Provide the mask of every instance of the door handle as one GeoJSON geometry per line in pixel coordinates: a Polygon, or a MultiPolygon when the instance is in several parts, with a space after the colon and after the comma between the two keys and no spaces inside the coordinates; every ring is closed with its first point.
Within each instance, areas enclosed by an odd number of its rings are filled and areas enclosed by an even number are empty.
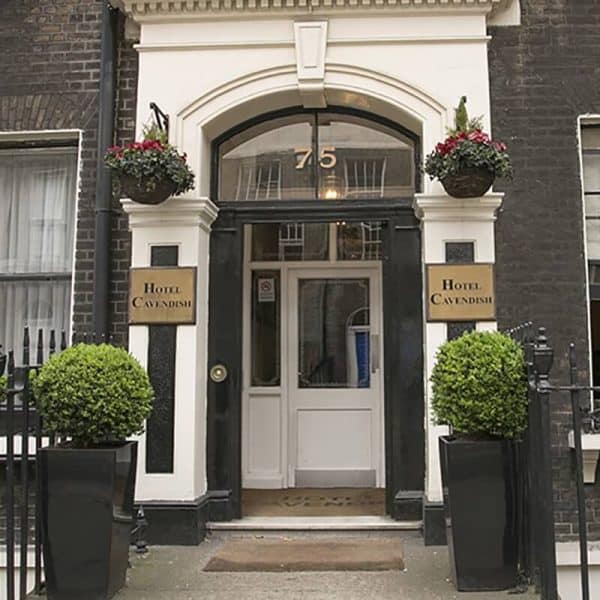
{"type": "Polygon", "coordinates": [[[210,369],[209,374],[211,380],[216,383],[221,383],[227,379],[228,375],[228,371],[226,366],[222,364],[216,364],[210,369]]]}
{"type": "Polygon", "coordinates": [[[380,357],[379,334],[371,334],[370,337],[371,363],[371,372],[374,373],[379,369],[380,365],[380,357]]]}

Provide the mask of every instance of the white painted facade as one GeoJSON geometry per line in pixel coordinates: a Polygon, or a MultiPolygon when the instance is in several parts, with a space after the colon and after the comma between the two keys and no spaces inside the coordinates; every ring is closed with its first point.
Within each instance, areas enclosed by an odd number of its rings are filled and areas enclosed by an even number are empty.
{"type": "MultiPolygon", "coordinates": [[[[211,142],[222,133],[244,121],[281,108],[337,106],[358,108],[401,124],[419,136],[423,157],[444,137],[459,98],[466,94],[470,115],[483,115],[485,128],[490,130],[490,107],[487,50],[489,24],[518,25],[519,7],[518,0],[371,0],[359,3],[351,0],[213,0],[164,2],[124,0],[123,7],[139,31],[138,134],[149,119],[149,103],[156,102],[171,118],[170,141],[186,154],[197,177],[195,190],[183,198],[173,199],[158,207],[143,207],[124,200],[133,238],[132,267],[149,266],[151,243],[179,245],[181,265],[198,266],[198,325],[179,327],[175,396],[175,469],[173,474],[146,474],[144,443],[140,444],[137,500],[191,501],[206,492],[205,449],[207,349],[208,240],[216,209],[211,196],[211,142]]],[[[447,198],[440,185],[425,178],[422,192],[415,197],[414,208],[422,223],[423,263],[444,262],[444,241],[474,241],[476,262],[494,262],[494,220],[502,196],[491,193],[482,198],[462,202],[447,198]]],[[[426,419],[426,499],[434,502],[442,499],[437,439],[444,430],[426,419]]],[[[423,384],[428,407],[428,380],[436,349],[446,338],[446,324],[425,323],[423,384]]],[[[130,349],[144,365],[147,353],[147,326],[130,327],[130,349]]],[[[479,323],[478,328],[495,328],[495,322],[479,323]]]]}
{"type": "MultiPolygon", "coordinates": [[[[200,200],[172,198],[158,207],[150,207],[124,200],[122,204],[129,217],[129,226],[132,233],[132,267],[150,267],[151,246],[159,244],[178,246],[180,266],[197,266],[197,320],[195,325],[178,326],[175,371],[175,440],[173,473],[166,474],[146,473],[145,434],[140,437],[138,460],[138,478],[136,492],[136,501],[158,500],[187,501],[197,498],[206,492],[206,386],[208,290],[208,247],[210,226],[217,214],[216,207],[208,200],[200,200]]],[[[130,350],[145,367],[148,354],[148,326],[131,326],[129,332],[130,350]]]]}

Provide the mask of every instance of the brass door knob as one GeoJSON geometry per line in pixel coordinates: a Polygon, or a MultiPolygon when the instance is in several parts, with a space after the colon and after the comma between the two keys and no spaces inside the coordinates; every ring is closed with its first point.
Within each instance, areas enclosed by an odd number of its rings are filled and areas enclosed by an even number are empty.
{"type": "Polygon", "coordinates": [[[209,375],[211,380],[216,383],[224,382],[228,375],[228,371],[225,365],[221,364],[218,364],[213,366],[210,370],[209,375]]]}

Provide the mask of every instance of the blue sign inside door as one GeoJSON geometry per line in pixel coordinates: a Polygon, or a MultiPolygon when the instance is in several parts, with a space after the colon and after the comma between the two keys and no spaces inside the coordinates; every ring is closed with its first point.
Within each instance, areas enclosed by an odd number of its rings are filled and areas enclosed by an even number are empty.
{"type": "Polygon", "coordinates": [[[357,387],[362,388],[368,388],[370,384],[370,367],[369,363],[370,349],[370,338],[369,331],[354,331],[355,342],[355,346],[358,380],[357,387]]]}

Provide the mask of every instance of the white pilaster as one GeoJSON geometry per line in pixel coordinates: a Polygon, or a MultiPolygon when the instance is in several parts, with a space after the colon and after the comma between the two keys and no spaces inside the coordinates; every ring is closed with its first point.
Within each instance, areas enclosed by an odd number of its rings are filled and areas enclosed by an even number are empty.
{"type": "MultiPolygon", "coordinates": [[[[144,433],[140,437],[136,491],[136,501],[161,500],[192,501],[206,492],[206,402],[209,246],[210,227],[217,214],[217,207],[208,199],[171,198],[159,206],[149,206],[135,203],[129,200],[122,200],[123,209],[129,216],[129,226],[132,236],[132,267],[150,267],[151,247],[157,245],[176,245],[179,249],[179,266],[197,266],[197,313],[196,325],[178,325],[175,364],[175,402],[174,473],[162,474],[146,473],[146,439],[144,433]]],[[[137,325],[129,327],[129,350],[143,365],[147,366],[148,346],[148,326],[137,325]]]]}
{"type": "MultiPolygon", "coordinates": [[[[479,198],[458,199],[443,195],[434,195],[417,194],[414,203],[415,214],[421,220],[423,264],[445,263],[445,242],[474,242],[474,262],[487,263],[495,263],[495,248],[494,227],[497,209],[501,206],[503,194],[491,193],[479,198]]],[[[427,322],[424,312],[424,361],[426,428],[426,475],[425,488],[427,501],[436,502],[443,500],[439,458],[438,437],[447,433],[447,427],[433,425],[430,402],[431,386],[429,381],[437,350],[447,337],[447,327],[445,323],[427,322]]],[[[477,330],[496,328],[496,322],[477,323],[477,330]]],[[[427,298],[423,299],[426,307],[427,298]]]]}

